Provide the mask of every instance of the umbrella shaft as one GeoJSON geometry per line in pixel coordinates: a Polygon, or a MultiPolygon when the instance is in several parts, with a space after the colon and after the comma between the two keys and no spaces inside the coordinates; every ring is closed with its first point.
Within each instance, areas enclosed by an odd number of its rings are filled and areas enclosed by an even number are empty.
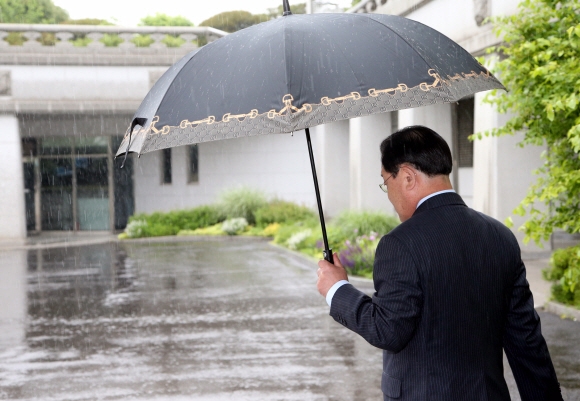
{"type": "Polygon", "coordinates": [[[333,258],[332,249],[329,248],[325,224],[321,200],[314,159],[310,135],[309,128],[306,128],[305,130],[312,172],[317,202],[321,226],[323,238],[324,246],[325,248],[323,252],[324,259],[334,264],[333,258]]]}

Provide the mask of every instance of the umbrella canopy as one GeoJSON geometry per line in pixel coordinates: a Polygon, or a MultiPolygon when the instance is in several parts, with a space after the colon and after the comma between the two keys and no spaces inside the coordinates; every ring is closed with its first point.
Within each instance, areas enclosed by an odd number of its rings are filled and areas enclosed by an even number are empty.
{"type": "Polygon", "coordinates": [[[392,15],[343,13],[336,14],[289,15],[247,28],[217,40],[187,55],[167,71],[153,87],[137,111],[116,156],[128,152],[144,153],[160,149],[215,140],[264,134],[287,133],[338,120],[439,103],[453,102],[479,91],[504,87],[490,73],[465,50],[444,35],[418,22],[392,15]]]}
{"type": "Polygon", "coordinates": [[[398,16],[370,14],[326,14],[292,15],[284,0],[284,16],[231,34],[188,54],[165,73],[152,88],[137,111],[116,156],[131,152],[144,153],[160,149],[223,139],[266,134],[285,133],[305,129],[325,249],[324,258],[333,263],[332,252],[328,244],[309,131],[309,127],[344,119],[439,103],[452,102],[480,91],[504,87],[489,72],[466,51],[444,35],[420,23],[398,16]]]}

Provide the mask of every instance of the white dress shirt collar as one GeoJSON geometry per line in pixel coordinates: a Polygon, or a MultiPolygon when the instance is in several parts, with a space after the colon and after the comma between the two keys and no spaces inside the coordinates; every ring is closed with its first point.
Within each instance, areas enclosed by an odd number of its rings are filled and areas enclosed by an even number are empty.
{"type": "Polygon", "coordinates": [[[418,203],[416,208],[418,208],[422,203],[431,198],[437,195],[443,194],[444,193],[448,193],[452,192],[455,193],[455,190],[451,189],[447,189],[449,190],[444,190],[433,193],[421,199],[418,203]]]}

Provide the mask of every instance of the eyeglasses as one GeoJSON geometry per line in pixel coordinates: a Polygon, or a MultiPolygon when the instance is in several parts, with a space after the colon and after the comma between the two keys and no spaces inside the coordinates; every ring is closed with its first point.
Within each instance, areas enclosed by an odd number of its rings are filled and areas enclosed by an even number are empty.
{"type": "Polygon", "coordinates": [[[388,193],[388,189],[386,183],[392,176],[393,178],[393,174],[391,174],[385,181],[385,183],[379,185],[380,188],[383,192],[388,193]]]}

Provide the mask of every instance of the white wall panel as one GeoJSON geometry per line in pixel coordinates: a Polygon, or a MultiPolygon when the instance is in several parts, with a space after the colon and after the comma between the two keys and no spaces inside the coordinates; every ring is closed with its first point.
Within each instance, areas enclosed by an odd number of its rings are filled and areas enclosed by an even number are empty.
{"type": "Polygon", "coordinates": [[[19,134],[18,119],[14,116],[5,115],[0,117],[0,239],[22,239],[26,237],[25,209],[24,190],[23,165],[21,154],[21,140],[19,134]]]}

